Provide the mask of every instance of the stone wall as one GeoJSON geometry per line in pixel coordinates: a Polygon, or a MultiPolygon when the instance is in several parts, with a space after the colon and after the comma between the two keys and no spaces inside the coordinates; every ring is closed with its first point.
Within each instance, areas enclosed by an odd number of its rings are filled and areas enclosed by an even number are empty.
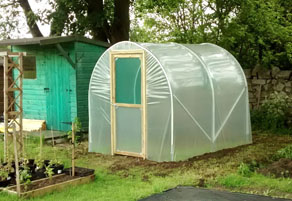
{"type": "MultiPolygon", "coordinates": [[[[252,69],[244,69],[244,73],[245,73],[248,85],[249,95],[250,109],[257,109],[262,103],[271,93],[276,92],[284,93],[292,97],[292,70],[281,70],[275,67],[270,70],[256,68],[252,69]]],[[[288,111],[288,125],[292,127],[292,107],[291,105],[288,111]]]]}
{"type": "Polygon", "coordinates": [[[249,69],[244,69],[244,72],[246,76],[249,90],[249,94],[250,108],[253,109],[258,108],[258,107],[271,93],[276,91],[279,92],[285,93],[290,96],[292,97],[292,71],[290,70],[281,70],[276,67],[274,67],[270,70],[255,68],[253,70],[249,69]]]}

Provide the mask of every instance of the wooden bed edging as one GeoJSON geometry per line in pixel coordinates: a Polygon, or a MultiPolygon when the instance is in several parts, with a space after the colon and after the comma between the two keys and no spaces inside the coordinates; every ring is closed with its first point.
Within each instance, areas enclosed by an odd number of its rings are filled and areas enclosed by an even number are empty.
{"type": "MultiPolygon", "coordinates": [[[[26,192],[21,193],[20,196],[21,197],[26,198],[30,198],[40,196],[45,194],[50,193],[54,191],[59,191],[69,186],[75,186],[81,184],[89,183],[89,182],[94,180],[95,179],[95,175],[93,174],[94,175],[89,175],[89,176],[77,178],[63,182],[56,184],[51,185],[41,188],[33,190],[26,192]]],[[[17,195],[17,190],[11,190],[17,186],[12,186],[7,188],[2,189],[3,191],[8,193],[11,194],[17,195]]],[[[57,177],[64,176],[64,174],[60,175],[58,175],[53,178],[57,177]]],[[[43,180],[48,180],[51,178],[46,178],[44,179],[40,179],[43,180]]],[[[33,182],[37,182],[41,180],[35,180],[37,181],[33,181],[33,182]]]]}

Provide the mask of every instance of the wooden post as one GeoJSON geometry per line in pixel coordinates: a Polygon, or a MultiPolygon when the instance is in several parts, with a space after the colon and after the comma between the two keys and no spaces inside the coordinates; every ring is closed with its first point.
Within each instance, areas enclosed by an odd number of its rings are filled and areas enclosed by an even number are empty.
{"type": "Polygon", "coordinates": [[[40,159],[42,159],[42,145],[43,147],[42,143],[43,145],[42,134],[42,129],[40,129],[40,159]]]}
{"type": "Polygon", "coordinates": [[[9,147],[13,140],[9,140],[13,134],[10,129],[14,129],[11,127],[14,125],[19,127],[19,136],[17,139],[18,147],[17,145],[18,150],[18,154],[22,155],[24,152],[22,132],[23,127],[22,124],[22,117],[23,119],[22,111],[23,113],[22,104],[23,104],[22,100],[23,90],[22,92],[23,67],[23,56],[26,56],[26,53],[21,52],[21,53],[4,52],[0,52],[0,56],[4,58],[4,123],[5,128],[4,139],[4,158],[6,162],[9,156],[9,147]],[[19,64],[15,63],[12,57],[18,57],[19,64]]]}
{"type": "Polygon", "coordinates": [[[4,91],[4,125],[5,129],[4,134],[4,161],[5,163],[8,159],[8,154],[9,156],[8,149],[8,134],[9,136],[8,129],[8,106],[9,102],[8,97],[8,56],[4,56],[4,91]]]}
{"type": "MultiPolygon", "coordinates": [[[[19,139],[18,137],[19,143],[20,155],[21,157],[24,153],[23,133],[23,53],[19,53],[18,61],[19,67],[19,85],[19,121],[19,139]]],[[[26,135],[26,139],[27,141],[27,137],[26,135]]]]}
{"type": "Polygon", "coordinates": [[[72,175],[74,178],[75,174],[75,124],[76,123],[72,122],[72,175]]]}
{"type": "Polygon", "coordinates": [[[51,129],[51,135],[52,139],[51,137],[52,141],[52,145],[54,148],[55,143],[54,142],[54,136],[52,128],[51,129]]]}
{"type": "Polygon", "coordinates": [[[19,197],[20,195],[20,189],[19,168],[18,154],[17,143],[17,136],[15,126],[15,124],[13,124],[13,139],[14,149],[15,161],[15,165],[16,179],[16,183],[17,193],[19,197]]]}

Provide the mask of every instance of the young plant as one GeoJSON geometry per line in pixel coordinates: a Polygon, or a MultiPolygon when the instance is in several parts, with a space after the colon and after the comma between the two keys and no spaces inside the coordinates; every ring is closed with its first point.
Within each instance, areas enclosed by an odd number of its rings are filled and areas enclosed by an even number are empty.
{"type": "Polygon", "coordinates": [[[24,185],[25,190],[27,190],[27,189],[29,185],[30,183],[31,185],[31,174],[29,168],[27,166],[23,166],[23,168],[24,169],[20,170],[20,183],[24,185]]]}
{"type": "MultiPolygon", "coordinates": [[[[82,129],[82,124],[79,118],[77,117],[76,116],[74,120],[75,128],[75,142],[78,143],[79,143],[82,137],[81,131],[82,129]]],[[[71,142],[72,140],[72,131],[68,131],[68,138],[71,142]]]]}
{"type": "Polygon", "coordinates": [[[52,176],[54,175],[53,168],[52,169],[51,165],[49,165],[44,168],[46,169],[45,174],[50,178],[48,179],[52,180],[52,176]]]}
{"type": "Polygon", "coordinates": [[[250,177],[253,173],[250,168],[248,164],[244,163],[241,163],[239,167],[238,168],[238,174],[240,174],[242,176],[246,177],[250,177]]]}
{"type": "Polygon", "coordinates": [[[41,169],[44,167],[44,160],[43,160],[39,158],[38,157],[35,161],[36,166],[36,170],[41,169]]]}
{"type": "Polygon", "coordinates": [[[6,167],[1,165],[0,168],[0,181],[8,180],[7,179],[9,175],[9,173],[6,168],[6,167]]]}
{"type": "Polygon", "coordinates": [[[277,151],[276,158],[284,158],[291,159],[292,161],[292,145],[289,145],[277,151]]]}

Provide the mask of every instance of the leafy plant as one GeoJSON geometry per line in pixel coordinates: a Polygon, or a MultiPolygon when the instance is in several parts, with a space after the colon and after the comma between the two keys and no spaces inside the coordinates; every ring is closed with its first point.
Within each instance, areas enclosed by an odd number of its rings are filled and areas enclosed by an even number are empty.
{"type": "Polygon", "coordinates": [[[55,158],[56,159],[51,160],[49,163],[50,166],[57,165],[62,165],[62,162],[55,158]]]}
{"type": "Polygon", "coordinates": [[[257,110],[251,112],[251,114],[252,126],[254,130],[270,130],[275,131],[283,129],[288,129],[287,124],[286,126],[287,120],[287,112],[289,108],[292,104],[292,98],[287,95],[283,93],[273,92],[269,97],[269,98],[264,101],[261,107],[257,110]]]}
{"type": "Polygon", "coordinates": [[[54,175],[53,169],[51,165],[49,165],[44,168],[46,169],[45,174],[50,178],[48,179],[52,180],[52,176],[54,175]]]}
{"type": "Polygon", "coordinates": [[[276,157],[279,158],[284,158],[291,159],[292,161],[292,145],[289,145],[277,151],[276,157]]]}
{"type": "Polygon", "coordinates": [[[44,160],[43,160],[39,158],[38,157],[35,161],[36,167],[37,165],[36,169],[42,169],[44,166],[44,160]]]}
{"type": "Polygon", "coordinates": [[[9,174],[9,172],[8,172],[6,167],[1,165],[0,168],[0,181],[3,181],[7,179],[9,174]]]}
{"type": "MultiPolygon", "coordinates": [[[[82,128],[82,124],[79,118],[77,117],[76,116],[74,120],[75,128],[75,142],[78,143],[79,143],[82,137],[82,133],[81,132],[82,128]]],[[[71,142],[72,140],[72,130],[70,131],[68,131],[68,138],[71,142]]]]}
{"type": "Polygon", "coordinates": [[[246,177],[250,177],[253,173],[251,170],[249,165],[245,163],[241,163],[239,167],[237,173],[238,171],[238,174],[243,176],[246,177]]]}
{"type": "Polygon", "coordinates": [[[32,176],[31,177],[31,173],[29,167],[27,166],[28,165],[23,163],[22,165],[22,169],[21,169],[19,174],[20,178],[20,183],[24,185],[25,190],[27,190],[29,184],[31,184],[31,180],[30,180],[32,176]]]}

